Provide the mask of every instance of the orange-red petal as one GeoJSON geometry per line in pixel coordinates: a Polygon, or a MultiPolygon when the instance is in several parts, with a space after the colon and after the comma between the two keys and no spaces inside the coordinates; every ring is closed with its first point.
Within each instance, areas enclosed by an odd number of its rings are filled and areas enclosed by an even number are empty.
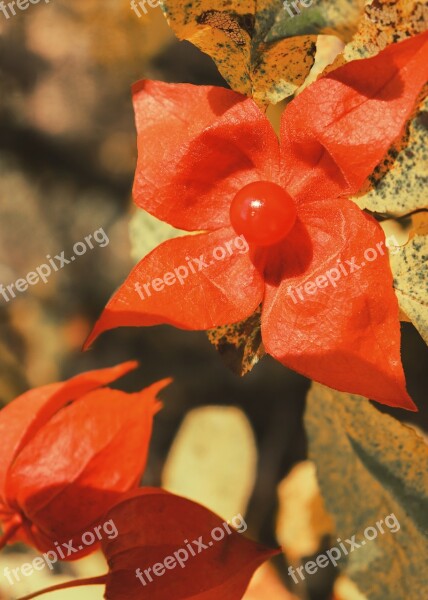
{"type": "Polygon", "coordinates": [[[240,321],[253,313],[262,300],[264,289],[263,279],[250,259],[246,242],[231,229],[226,228],[211,233],[185,236],[169,240],[156,248],[137,265],[108,303],[85,345],[87,347],[104,331],[121,326],[141,326],[167,324],[190,330],[205,330],[216,326],[240,321]]]}
{"type": "Polygon", "coordinates": [[[114,381],[137,367],[138,363],[134,361],[129,361],[113,367],[85,372],[63,382],[51,384],[30,390],[17,398],[0,411],[0,437],[2,445],[2,454],[0,464],[0,499],[3,495],[5,482],[8,470],[14,459],[19,452],[31,439],[44,424],[61,408],[69,402],[95,389],[114,381]]]}
{"type": "Polygon", "coordinates": [[[9,471],[6,486],[6,492],[9,504],[17,507],[24,515],[34,541],[41,550],[51,550],[54,542],[67,541],[86,531],[101,519],[105,513],[123,493],[138,485],[145,467],[152,428],[153,417],[159,406],[156,394],[171,381],[163,380],[139,392],[132,394],[106,388],[92,391],[61,410],[46,424],[38,432],[19,454],[9,471]]]}
{"type": "Polygon", "coordinates": [[[282,246],[282,255],[278,261],[278,269],[268,282],[262,317],[262,335],[266,350],[285,365],[316,381],[338,390],[362,395],[388,405],[415,410],[415,406],[407,393],[400,355],[400,330],[398,304],[392,285],[392,278],[383,231],[373,218],[365,214],[351,201],[337,199],[304,204],[300,207],[300,233],[282,246]]]}
{"type": "Polygon", "coordinates": [[[229,206],[236,192],[248,183],[260,179],[277,181],[279,174],[279,143],[270,123],[252,100],[230,90],[209,86],[197,86],[186,84],[169,84],[153,81],[142,81],[133,87],[133,97],[138,137],[138,158],[133,193],[136,204],[160,219],[178,228],[190,231],[213,230],[229,225],[229,206]]]}
{"type": "Polygon", "coordinates": [[[408,40],[392,45],[372,59],[351,62],[313,83],[289,105],[283,114],[281,126],[281,143],[283,158],[283,179],[289,192],[301,201],[327,198],[357,193],[366,179],[382,160],[390,146],[402,131],[414,107],[418,95],[428,78],[428,31],[408,40]]]}

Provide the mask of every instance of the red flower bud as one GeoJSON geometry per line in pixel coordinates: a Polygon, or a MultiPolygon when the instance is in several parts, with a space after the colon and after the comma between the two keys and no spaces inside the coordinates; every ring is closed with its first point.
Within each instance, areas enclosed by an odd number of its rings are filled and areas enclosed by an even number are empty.
{"type": "MultiPolygon", "coordinates": [[[[155,395],[170,382],[165,379],[139,392],[130,394],[103,387],[136,367],[137,363],[129,362],[111,368],[84,373],[62,383],[57,383],[31,390],[13,401],[0,412],[0,433],[2,461],[0,465],[0,519],[4,532],[0,547],[8,542],[24,541],[43,551],[53,550],[55,542],[62,543],[91,530],[122,494],[137,486],[144,471],[154,415],[161,406],[155,395]]],[[[72,555],[73,560],[91,551],[95,547],[88,547],[72,555]]]]}

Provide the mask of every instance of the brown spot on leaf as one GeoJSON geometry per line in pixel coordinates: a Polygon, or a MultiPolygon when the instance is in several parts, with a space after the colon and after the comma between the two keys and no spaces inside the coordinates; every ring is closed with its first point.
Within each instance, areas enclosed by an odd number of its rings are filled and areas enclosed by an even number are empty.
{"type": "Polygon", "coordinates": [[[202,13],[196,20],[198,24],[206,24],[225,33],[238,46],[246,46],[246,40],[243,34],[244,30],[251,38],[254,28],[254,16],[249,14],[245,15],[235,15],[227,12],[214,10],[209,10],[202,13]]]}
{"type": "Polygon", "coordinates": [[[226,365],[236,374],[243,375],[250,371],[265,353],[263,347],[261,335],[261,307],[256,312],[247,319],[238,323],[219,327],[207,332],[208,337],[210,341],[216,348],[226,365]]]}

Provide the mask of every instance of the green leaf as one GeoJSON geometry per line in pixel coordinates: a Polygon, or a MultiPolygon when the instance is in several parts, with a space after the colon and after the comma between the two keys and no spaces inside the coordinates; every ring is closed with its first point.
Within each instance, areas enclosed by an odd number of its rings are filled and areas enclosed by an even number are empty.
{"type": "Polygon", "coordinates": [[[234,90],[254,98],[259,105],[274,104],[293,94],[304,82],[313,65],[318,34],[335,34],[346,42],[356,30],[364,8],[364,0],[314,0],[306,7],[298,5],[300,15],[292,5],[286,9],[282,0],[220,0],[214,4],[209,0],[195,0],[190,3],[184,0],[162,0],[161,5],[171,27],[180,39],[187,39],[214,59],[222,75],[234,90]]]}
{"type": "Polygon", "coordinates": [[[261,307],[252,316],[245,320],[235,324],[218,327],[207,332],[208,338],[215,347],[228,367],[235,373],[242,376],[251,370],[265,354],[262,342],[261,331],[261,307]]]}
{"type": "MultiPolygon", "coordinates": [[[[327,509],[335,519],[337,533],[343,541],[355,535],[357,542],[363,540],[366,527],[376,527],[377,522],[394,513],[400,525],[400,530],[394,533],[384,525],[384,533],[351,552],[346,559],[341,559],[339,565],[370,600],[405,600],[428,597],[428,572],[426,568],[426,558],[428,554],[428,446],[414,430],[375,409],[366,399],[334,391],[314,383],[308,395],[305,423],[309,441],[309,457],[315,461],[321,490],[327,509]]],[[[332,540],[332,546],[338,546],[338,541],[332,540]]]]}
{"type": "Polygon", "coordinates": [[[187,233],[177,229],[168,224],[154,217],[145,211],[141,210],[137,210],[130,221],[129,232],[131,243],[131,255],[134,260],[139,261],[160,244],[168,240],[187,233]]]}
{"type": "MultiPolygon", "coordinates": [[[[281,2],[282,6],[277,8],[277,15],[273,25],[268,31],[264,38],[264,42],[275,42],[295,36],[312,34],[335,35],[345,42],[351,40],[353,35],[357,30],[361,18],[364,12],[364,2],[352,0],[342,0],[336,3],[329,0],[313,0],[312,4],[306,8],[302,5],[299,6],[300,14],[296,14],[295,8],[289,5],[291,10],[296,16],[292,17],[284,6],[284,2],[281,2]]],[[[273,2],[266,2],[267,5],[273,6],[273,2]]]]}

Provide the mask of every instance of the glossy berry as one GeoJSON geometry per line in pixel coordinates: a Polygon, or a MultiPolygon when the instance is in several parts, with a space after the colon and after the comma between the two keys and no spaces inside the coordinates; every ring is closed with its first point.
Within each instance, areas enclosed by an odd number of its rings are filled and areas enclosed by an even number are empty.
{"type": "Polygon", "coordinates": [[[237,233],[244,236],[248,243],[260,246],[268,246],[273,245],[284,239],[294,226],[297,215],[295,203],[290,195],[281,187],[277,184],[265,181],[259,181],[247,185],[237,193],[232,202],[230,209],[231,224],[237,233]]]}

